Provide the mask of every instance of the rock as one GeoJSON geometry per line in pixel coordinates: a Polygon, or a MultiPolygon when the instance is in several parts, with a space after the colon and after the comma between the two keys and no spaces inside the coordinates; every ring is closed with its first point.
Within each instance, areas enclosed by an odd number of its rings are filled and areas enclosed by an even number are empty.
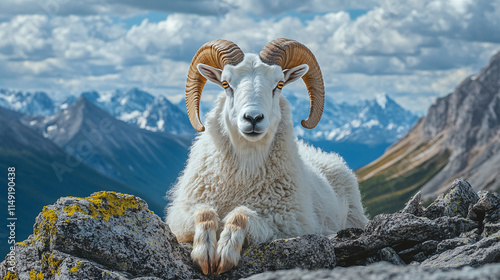
{"type": "Polygon", "coordinates": [[[423,216],[431,219],[435,219],[439,217],[447,216],[451,217],[459,215],[463,217],[467,217],[469,206],[475,204],[479,198],[476,192],[475,192],[467,181],[460,179],[455,179],[449,190],[443,194],[442,194],[430,205],[424,210],[423,216]]]}
{"type": "Polygon", "coordinates": [[[500,223],[496,223],[498,224],[486,224],[484,227],[482,234],[483,237],[487,237],[495,233],[500,231],[500,223]]]}
{"type": "Polygon", "coordinates": [[[439,254],[439,253],[459,247],[464,245],[471,244],[476,242],[480,239],[480,235],[478,234],[478,230],[474,230],[469,232],[461,234],[460,236],[456,238],[448,239],[441,241],[437,246],[435,253],[439,254]]]}
{"type": "Polygon", "coordinates": [[[401,210],[400,213],[405,213],[412,214],[416,216],[421,216],[422,212],[423,212],[423,208],[421,204],[421,195],[420,191],[410,198],[410,199],[407,203],[404,209],[401,210]]]}
{"type": "Polygon", "coordinates": [[[281,279],[298,280],[338,279],[348,280],[371,279],[411,280],[454,280],[458,279],[465,280],[493,280],[500,279],[500,264],[490,264],[474,270],[470,267],[452,270],[433,267],[427,267],[415,265],[401,266],[397,266],[382,262],[367,266],[339,267],[332,270],[326,270],[310,271],[297,269],[263,273],[244,279],[251,280],[277,280],[281,279]]]}
{"type": "Polygon", "coordinates": [[[395,265],[405,265],[406,263],[400,258],[398,254],[394,249],[390,247],[386,247],[386,248],[381,249],[378,253],[381,261],[385,261],[395,265]]]}
{"type": "Polygon", "coordinates": [[[438,247],[439,242],[435,240],[429,240],[419,244],[418,244],[411,248],[403,250],[399,252],[399,255],[404,262],[409,264],[413,262],[420,262],[424,260],[433,253],[437,250],[437,245],[438,247]]]}
{"type": "Polygon", "coordinates": [[[484,219],[485,223],[500,223],[500,197],[497,193],[493,193],[486,191],[478,191],[479,200],[475,204],[470,207],[468,215],[469,218],[475,220],[480,220],[484,219]]]}
{"type": "Polygon", "coordinates": [[[477,228],[478,222],[459,217],[443,217],[432,220],[404,213],[396,213],[394,214],[384,214],[378,215],[371,221],[367,225],[363,234],[359,237],[354,239],[332,238],[339,266],[347,266],[365,264],[362,260],[378,254],[378,251],[386,247],[391,247],[399,251],[403,251],[428,240],[444,240],[459,236],[462,233],[477,228]]]}
{"type": "Polygon", "coordinates": [[[498,262],[500,259],[500,231],[494,234],[473,244],[460,246],[455,248],[452,250],[448,250],[440,254],[433,256],[421,263],[422,266],[430,266],[446,268],[459,268],[467,266],[478,267],[485,264],[493,262],[498,262]]]}
{"type": "Polygon", "coordinates": [[[336,267],[336,259],[333,245],[327,237],[318,235],[306,235],[298,238],[282,239],[277,240],[267,243],[251,246],[244,252],[239,265],[233,270],[222,276],[228,279],[237,279],[266,271],[270,271],[286,269],[299,268],[309,269],[332,268],[336,267]]]}
{"type": "MultiPolygon", "coordinates": [[[[141,199],[133,196],[109,192],[100,192],[83,199],[70,197],[59,199],[55,204],[45,207],[36,219],[33,235],[23,242],[16,244],[17,266],[18,279],[29,279],[32,274],[43,275],[43,279],[105,279],[128,279],[139,276],[156,277],[163,279],[178,279],[201,278],[200,273],[194,269],[187,250],[179,245],[166,224],[156,215],[147,208],[147,204],[141,199]]],[[[5,261],[2,265],[0,275],[5,271],[5,261]]]]}
{"type": "Polygon", "coordinates": [[[333,236],[307,235],[243,247],[242,257],[237,267],[219,276],[205,276],[193,264],[190,258],[191,244],[179,244],[167,225],[156,215],[147,208],[147,204],[141,199],[133,196],[111,192],[98,192],[86,198],[67,197],[59,199],[55,204],[45,207],[36,220],[33,234],[27,240],[16,244],[16,272],[8,271],[8,257],[0,265],[0,278],[7,279],[182,279],[238,279],[255,275],[252,279],[309,279],[338,277],[344,279],[375,278],[398,279],[498,279],[500,271],[500,264],[487,266],[488,263],[500,262],[500,199],[497,193],[481,192],[477,195],[464,180],[456,180],[446,194],[437,198],[426,210],[421,206],[419,193],[412,197],[403,210],[393,214],[380,214],[370,221],[364,229],[343,229],[333,236]],[[346,268],[361,265],[366,267],[346,268]]]}

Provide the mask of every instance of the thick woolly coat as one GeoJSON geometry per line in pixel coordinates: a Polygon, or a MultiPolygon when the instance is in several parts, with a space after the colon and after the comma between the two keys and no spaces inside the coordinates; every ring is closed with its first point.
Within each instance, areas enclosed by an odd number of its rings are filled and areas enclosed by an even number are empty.
{"type": "MultiPolygon", "coordinates": [[[[193,239],[195,228],[195,212],[202,207],[211,206],[221,220],[236,207],[244,206],[250,209],[246,241],[252,243],[264,242],[272,239],[291,237],[312,233],[331,234],[348,227],[364,227],[367,221],[362,205],[356,177],[339,155],[332,153],[326,153],[305,144],[294,135],[289,102],[282,96],[280,97],[281,119],[275,130],[271,145],[262,151],[252,152],[237,151],[243,144],[233,145],[222,116],[226,94],[220,94],[215,106],[205,119],[206,130],[197,137],[192,145],[186,167],[173,188],[167,195],[171,201],[166,210],[166,221],[172,231],[180,241],[189,242],[193,239]]],[[[223,224],[219,223],[217,234],[222,230],[223,224]]],[[[246,141],[243,137],[235,141],[246,141]]]]}

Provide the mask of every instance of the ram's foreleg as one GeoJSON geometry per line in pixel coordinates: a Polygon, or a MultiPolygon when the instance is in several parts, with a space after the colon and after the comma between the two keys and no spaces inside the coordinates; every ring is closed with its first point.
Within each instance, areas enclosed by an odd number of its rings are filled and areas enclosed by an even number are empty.
{"type": "Polygon", "coordinates": [[[223,222],[225,223],[223,231],[221,233],[217,246],[217,260],[219,260],[219,264],[216,273],[219,274],[227,271],[237,265],[241,257],[241,250],[245,239],[247,223],[248,219],[241,207],[238,207],[229,213],[225,218],[223,222]]]}
{"type": "Polygon", "coordinates": [[[219,274],[229,270],[238,264],[241,258],[241,252],[245,239],[251,244],[267,241],[273,237],[273,231],[267,223],[254,211],[244,206],[239,206],[229,213],[224,219],[224,228],[220,235],[217,246],[217,259],[219,264],[216,273],[219,274]]]}
{"type": "Polygon", "coordinates": [[[195,264],[199,265],[204,274],[214,273],[217,265],[216,250],[217,243],[216,234],[218,223],[217,215],[213,208],[208,206],[204,206],[195,213],[195,232],[193,242],[193,249],[191,253],[191,257],[195,264]]]}

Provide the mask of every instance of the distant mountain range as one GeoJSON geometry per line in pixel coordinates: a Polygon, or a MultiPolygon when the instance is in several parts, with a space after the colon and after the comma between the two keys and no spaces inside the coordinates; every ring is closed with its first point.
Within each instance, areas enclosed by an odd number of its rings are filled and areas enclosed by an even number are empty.
{"type": "MultiPolygon", "coordinates": [[[[306,94],[299,96],[285,93],[292,106],[296,134],[301,138],[328,151],[335,151],[344,156],[352,168],[359,168],[380,156],[388,146],[404,135],[417,119],[416,115],[404,109],[387,95],[377,95],[375,99],[362,101],[354,104],[343,103],[337,104],[326,98],[323,117],[317,127],[311,131],[301,127],[300,120],[306,118],[309,112],[309,101],[306,94]]],[[[173,104],[165,96],[155,96],[136,88],[125,91],[116,90],[111,92],[100,93],[95,91],[84,92],[80,95],[115,118],[143,129],[155,132],[164,132],[189,138],[194,137],[195,133],[189,122],[183,100],[178,104],[173,104]]],[[[16,111],[31,115],[40,115],[48,117],[67,109],[77,101],[78,97],[70,96],[63,100],[52,100],[43,92],[33,93],[4,90],[0,90],[0,106],[16,111]]],[[[211,105],[204,102],[202,111],[207,112],[211,105]]],[[[46,135],[55,132],[43,131],[46,135]]],[[[55,127],[46,127],[47,130],[55,127]]]]}
{"type": "Polygon", "coordinates": [[[442,192],[455,178],[465,178],[477,190],[483,189],[500,191],[500,51],[490,61],[477,75],[467,78],[450,94],[437,100],[429,109],[426,117],[420,119],[407,135],[388,149],[383,156],[357,171],[366,205],[372,215],[384,212],[391,212],[401,208],[411,195],[420,190],[424,198],[428,200],[442,192]]]}
{"type": "Polygon", "coordinates": [[[70,155],[105,175],[123,182],[146,193],[155,194],[149,202],[154,209],[160,209],[165,203],[163,197],[165,192],[176,179],[184,164],[191,139],[182,136],[161,132],[155,132],[139,128],[116,119],[87,99],[82,96],[72,105],[52,116],[41,119],[37,118],[23,118],[23,123],[64,149],[70,155]]]}
{"type": "Polygon", "coordinates": [[[312,130],[305,130],[300,124],[300,120],[306,118],[309,113],[309,101],[305,95],[303,99],[292,95],[287,97],[291,104],[294,117],[296,135],[308,140],[319,141],[325,140],[333,142],[343,142],[360,143],[368,145],[375,145],[383,143],[393,143],[401,137],[411,128],[418,118],[415,114],[403,108],[387,95],[376,95],[374,100],[366,100],[353,104],[344,103],[338,104],[334,103],[329,99],[325,99],[325,106],[323,115],[321,120],[316,128],[312,130]]]}

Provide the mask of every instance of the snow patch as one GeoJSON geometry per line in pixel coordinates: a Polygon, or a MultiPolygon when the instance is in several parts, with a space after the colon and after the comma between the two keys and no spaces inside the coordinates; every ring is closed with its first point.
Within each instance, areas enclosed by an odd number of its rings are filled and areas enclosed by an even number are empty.
{"type": "Polygon", "coordinates": [[[363,124],[363,127],[371,128],[372,127],[380,125],[380,122],[377,120],[373,120],[373,119],[363,124]]]}
{"type": "Polygon", "coordinates": [[[122,113],[119,117],[119,119],[125,122],[129,122],[129,121],[140,117],[142,113],[137,110],[136,110],[129,113],[122,113]]]}
{"type": "Polygon", "coordinates": [[[57,125],[50,125],[52,126],[48,126],[46,130],[48,131],[46,132],[50,132],[57,129],[57,125]]]}
{"type": "Polygon", "coordinates": [[[357,128],[361,126],[361,121],[359,120],[353,120],[352,122],[351,120],[351,125],[353,128],[357,128]]]}
{"type": "Polygon", "coordinates": [[[165,122],[163,121],[165,120],[161,119],[157,121],[157,126],[159,130],[162,130],[164,127],[165,122]]]}
{"type": "Polygon", "coordinates": [[[387,97],[385,94],[376,94],[376,101],[381,108],[384,109],[385,109],[387,102],[388,102],[387,97]]]}

